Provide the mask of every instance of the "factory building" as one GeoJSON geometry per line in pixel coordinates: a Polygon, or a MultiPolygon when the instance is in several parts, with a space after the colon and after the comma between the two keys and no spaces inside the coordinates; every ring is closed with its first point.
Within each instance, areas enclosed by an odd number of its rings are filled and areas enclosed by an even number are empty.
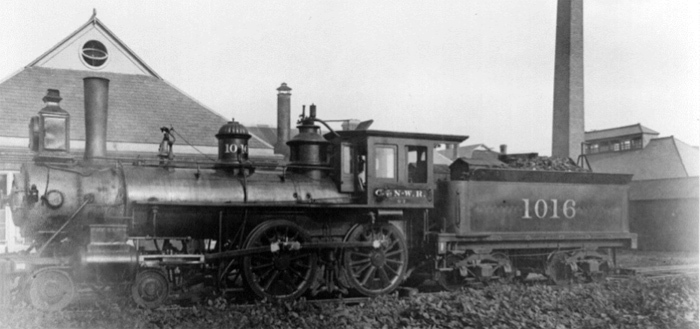
{"type": "Polygon", "coordinates": [[[700,216],[698,208],[700,198],[698,192],[700,168],[700,153],[697,146],[691,146],[673,137],[659,137],[659,133],[640,124],[586,132],[582,150],[594,172],[634,174],[630,188],[630,230],[639,236],[639,249],[689,251],[698,250],[698,220],[700,216]]]}

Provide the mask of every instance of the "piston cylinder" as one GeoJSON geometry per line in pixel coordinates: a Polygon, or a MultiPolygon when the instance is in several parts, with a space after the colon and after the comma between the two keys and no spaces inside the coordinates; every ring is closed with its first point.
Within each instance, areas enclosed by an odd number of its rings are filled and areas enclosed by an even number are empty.
{"type": "Polygon", "coordinates": [[[82,264],[105,264],[109,263],[134,264],[138,264],[138,256],[134,247],[126,243],[127,237],[127,225],[119,224],[95,224],[89,226],[90,232],[90,242],[85,250],[81,251],[80,258],[82,264]]]}

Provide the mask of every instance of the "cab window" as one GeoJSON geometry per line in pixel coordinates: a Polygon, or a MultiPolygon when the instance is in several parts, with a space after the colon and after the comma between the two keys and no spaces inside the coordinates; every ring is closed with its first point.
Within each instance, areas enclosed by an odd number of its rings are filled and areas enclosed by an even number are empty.
{"type": "Polygon", "coordinates": [[[343,144],[341,150],[342,148],[342,157],[341,155],[342,163],[342,173],[345,174],[351,174],[352,172],[352,150],[350,145],[344,144],[343,144]]]}
{"type": "Polygon", "coordinates": [[[392,179],[396,178],[396,158],[397,151],[395,145],[376,145],[375,150],[375,170],[377,178],[392,179]]]}
{"type": "Polygon", "coordinates": [[[408,169],[408,179],[409,183],[428,183],[427,147],[423,146],[406,146],[406,161],[407,161],[406,165],[408,169]]]}

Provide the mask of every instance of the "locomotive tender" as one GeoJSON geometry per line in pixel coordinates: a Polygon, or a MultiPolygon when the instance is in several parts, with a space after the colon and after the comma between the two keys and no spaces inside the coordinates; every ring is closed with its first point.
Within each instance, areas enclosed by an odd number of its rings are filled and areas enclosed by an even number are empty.
{"type": "Polygon", "coordinates": [[[34,161],[23,165],[9,200],[14,220],[25,238],[32,240],[31,253],[0,255],[0,301],[9,299],[13,291],[26,295],[35,308],[58,311],[70,304],[79,286],[116,286],[127,282],[134,302],[143,307],[159,307],[171,293],[181,293],[200,283],[211,284],[222,292],[251,292],[260,299],[293,299],[305,295],[356,295],[373,296],[392,292],[403,283],[428,276],[450,290],[470,281],[485,281],[538,271],[560,281],[579,276],[594,278],[613,267],[615,248],[636,248],[636,235],[629,233],[627,218],[627,187],[631,176],[572,172],[549,172],[469,167],[464,160],[453,163],[449,177],[439,172],[433,162],[434,148],[441,144],[459,145],[467,136],[363,130],[334,131],[317,117],[314,104],[299,118],[299,133],[289,141],[290,160],[273,170],[249,162],[247,140],[251,137],[246,128],[233,120],[218,130],[219,154],[217,161],[192,163],[174,160],[168,149],[168,130],[158,159],[112,159],[105,156],[108,95],[108,79],[85,78],[86,147],[83,160],[74,160],[69,151],[69,116],[47,95],[47,106],[30,122],[31,148],[36,152],[34,161]],[[327,126],[330,132],[322,136],[319,123],[327,126]]]}

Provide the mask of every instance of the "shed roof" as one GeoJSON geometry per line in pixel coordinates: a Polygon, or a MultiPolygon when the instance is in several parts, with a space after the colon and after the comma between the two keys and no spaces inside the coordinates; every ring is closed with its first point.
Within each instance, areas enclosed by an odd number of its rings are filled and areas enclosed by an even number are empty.
{"type": "Polygon", "coordinates": [[[659,135],[659,133],[653,130],[643,126],[638,123],[636,124],[627,126],[598,130],[594,130],[585,132],[585,140],[588,141],[606,139],[625,136],[642,134],[659,135]]]}
{"type": "MultiPolygon", "coordinates": [[[[113,142],[146,143],[159,143],[162,138],[159,128],[163,126],[171,126],[192,145],[207,146],[217,145],[215,134],[228,120],[204,106],[165,81],[155,76],[44,68],[40,67],[27,67],[0,84],[0,115],[3,119],[3,128],[0,132],[1,137],[28,137],[28,121],[44,106],[42,99],[48,89],[59,89],[62,99],[60,106],[71,114],[71,139],[85,139],[83,77],[102,77],[110,80],[108,114],[109,118],[107,140],[113,142]]],[[[254,135],[249,142],[249,148],[271,148],[254,135]]]]}
{"type": "MultiPolygon", "coordinates": [[[[272,146],[277,143],[277,128],[266,125],[259,124],[257,125],[246,126],[248,130],[251,135],[254,135],[264,142],[272,146]]],[[[291,134],[294,134],[293,130],[291,134]]]]}
{"type": "Polygon", "coordinates": [[[661,179],[698,176],[698,148],[690,146],[670,136],[668,137],[652,139],[644,149],[638,149],[622,152],[611,152],[587,155],[588,160],[594,172],[634,174],[634,181],[641,180],[661,179]]]}

